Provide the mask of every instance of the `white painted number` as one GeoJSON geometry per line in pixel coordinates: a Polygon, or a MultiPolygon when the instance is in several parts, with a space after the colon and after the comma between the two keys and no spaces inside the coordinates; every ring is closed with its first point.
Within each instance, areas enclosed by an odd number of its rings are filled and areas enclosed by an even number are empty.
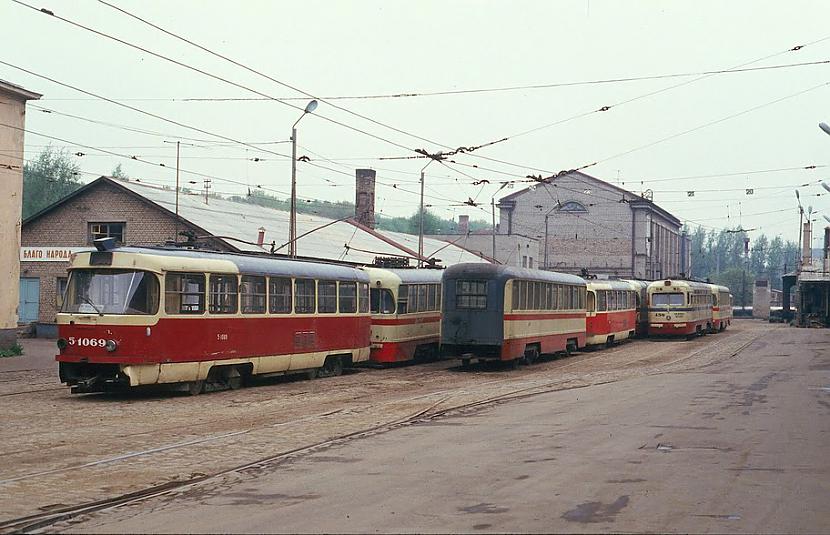
{"type": "Polygon", "coordinates": [[[217,340],[220,341],[227,341],[229,337],[228,334],[217,334],[217,340]]]}
{"type": "Polygon", "coordinates": [[[106,347],[106,339],[82,338],[68,337],[68,344],[72,346],[75,345],[83,347],[106,347]]]}

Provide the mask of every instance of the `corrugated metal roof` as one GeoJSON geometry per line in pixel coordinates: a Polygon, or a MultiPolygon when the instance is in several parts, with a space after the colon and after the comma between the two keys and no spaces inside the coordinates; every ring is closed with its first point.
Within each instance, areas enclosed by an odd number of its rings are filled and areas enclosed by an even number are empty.
{"type": "MultiPolygon", "coordinates": [[[[376,256],[410,255],[410,251],[417,251],[418,236],[400,233],[365,229],[346,221],[339,221],[307,214],[297,214],[297,252],[298,256],[366,264],[371,264],[376,256]]],[[[179,193],[179,216],[215,236],[227,236],[256,243],[259,227],[265,228],[265,248],[229,239],[222,240],[239,250],[259,252],[270,249],[270,244],[275,241],[278,248],[288,241],[290,213],[275,209],[211,197],[207,205],[202,195],[179,193]]],[[[424,238],[424,254],[429,258],[434,253],[444,266],[462,262],[488,262],[478,256],[463,249],[439,240],[424,238]]],[[[124,180],[117,180],[118,184],[170,211],[175,212],[176,195],[175,190],[149,186],[124,180]]],[[[288,250],[286,245],[278,251],[287,254],[288,250]]]]}

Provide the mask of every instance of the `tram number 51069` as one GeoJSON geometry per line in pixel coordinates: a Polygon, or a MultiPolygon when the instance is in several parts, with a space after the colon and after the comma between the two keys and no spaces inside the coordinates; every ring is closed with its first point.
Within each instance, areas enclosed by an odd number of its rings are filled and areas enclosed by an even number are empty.
{"type": "Polygon", "coordinates": [[[69,337],[67,341],[69,346],[73,346],[75,345],[83,347],[106,347],[106,340],[102,338],[83,338],[69,337]]]}
{"type": "Polygon", "coordinates": [[[217,341],[226,341],[229,339],[229,335],[225,333],[218,333],[216,336],[217,341]]]}

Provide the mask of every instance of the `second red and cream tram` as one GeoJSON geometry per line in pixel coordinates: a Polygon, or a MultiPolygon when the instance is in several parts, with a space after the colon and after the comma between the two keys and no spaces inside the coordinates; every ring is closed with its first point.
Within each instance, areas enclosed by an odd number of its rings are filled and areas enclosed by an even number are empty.
{"type": "Polygon", "coordinates": [[[372,323],[371,361],[382,364],[431,359],[438,357],[440,322],[442,269],[387,269],[366,267],[361,269],[370,276],[370,288],[372,323]]]}
{"type": "Polygon", "coordinates": [[[609,345],[633,337],[636,329],[637,307],[637,293],[634,286],[630,283],[625,281],[590,281],[587,285],[586,340],[586,345],[609,345]]]}

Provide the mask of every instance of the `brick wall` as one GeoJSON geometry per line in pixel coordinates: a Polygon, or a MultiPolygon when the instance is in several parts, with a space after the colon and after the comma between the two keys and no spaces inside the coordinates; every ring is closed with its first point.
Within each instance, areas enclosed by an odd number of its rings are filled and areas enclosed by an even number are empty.
{"type": "MultiPolygon", "coordinates": [[[[110,222],[125,222],[124,237],[124,246],[161,245],[173,239],[176,229],[175,216],[105,181],[100,181],[85,191],[44,215],[24,225],[22,229],[22,246],[65,247],[86,247],[92,245],[89,239],[89,223],[110,222]]],[[[68,262],[20,262],[21,277],[40,278],[40,295],[39,322],[52,324],[56,311],[57,277],[65,277],[68,262]]],[[[221,250],[231,250],[223,242],[213,241],[211,247],[221,250]]],[[[191,230],[200,233],[194,226],[181,222],[178,230],[191,230]]]]}

